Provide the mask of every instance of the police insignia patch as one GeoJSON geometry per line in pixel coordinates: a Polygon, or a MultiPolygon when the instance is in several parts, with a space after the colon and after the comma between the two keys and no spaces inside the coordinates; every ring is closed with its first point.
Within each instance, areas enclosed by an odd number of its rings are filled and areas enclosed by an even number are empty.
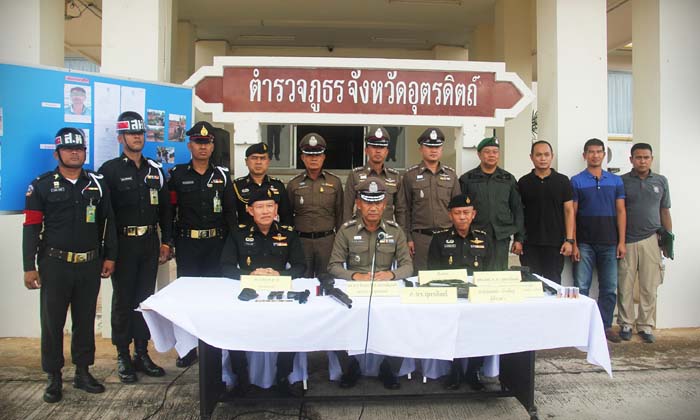
{"type": "Polygon", "coordinates": [[[25,195],[26,196],[28,197],[31,196],[34,190],[33,184],[32,186],[31,183],[28,187],[26,192],[25,195]]]}

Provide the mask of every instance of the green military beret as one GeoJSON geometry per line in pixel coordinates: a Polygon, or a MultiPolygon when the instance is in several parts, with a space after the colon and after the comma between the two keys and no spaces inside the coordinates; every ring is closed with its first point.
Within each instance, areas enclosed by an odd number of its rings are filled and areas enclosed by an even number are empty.
{"type": "Polygon", "coordinates": [[[477,152],[481,152],[481,150],[485,147],[492,146],[499,147],[500,149],[499,141],[495,136],[493,137],[488,137],[483,139],[477,146],[477,152]]]}

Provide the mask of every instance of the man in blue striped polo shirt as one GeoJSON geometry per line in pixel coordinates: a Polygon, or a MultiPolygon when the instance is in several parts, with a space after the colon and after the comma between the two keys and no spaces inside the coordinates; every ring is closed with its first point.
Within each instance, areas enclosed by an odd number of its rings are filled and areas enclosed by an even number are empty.
{"type": "Polygon", "coordinates": [[[575,285],[580,288],[580,293],[588,296],[592,280],[593,269],[597,268],[599,284],[598,305],[602,318],[607,339],[615,343],[620,342],[619,336],[611,331],[612,320],[616,302],[617,280],[617,259],[623,258],[626,252],[625,242],[626,220],[624,185],[620,177],[602,169],[602,164],[605,158],[605,145],[600,139],[592,138],[585,143],[583,156],[588,168],[571,178],[576,225],[575,243],[572,258],[574,262],[574,277],[575,285]]]}

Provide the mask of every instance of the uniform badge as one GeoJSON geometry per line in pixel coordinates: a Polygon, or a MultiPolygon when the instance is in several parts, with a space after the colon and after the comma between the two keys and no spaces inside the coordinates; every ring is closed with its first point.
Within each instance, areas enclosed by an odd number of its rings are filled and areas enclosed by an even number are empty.
{"type": "Polygon", "coordinates": [[[247,242],[254,242],[254,238],[252,237],[246,237],[244,240],[247,242]]]}
{"type": "Polygon", "coordinates": [[[424,198],[424,193],[422,189],[420,191],[420,198],[424,198]]]}
{"type": "Polygon", "coordinates": [[[448,260],[448,264],[451,265],[453,264],[453,256],[450,255],[448,260]]]}
{"type": "Polygon", "coordinates": [[[246,259],[246,263],[248,267],[249,266],[251,265],[251,259],[249,255],[246,259]]]}
{"type": "Polygon", "coordinates": [[[362,240],[362,236],[358,235],[356,236],[354,236],[353,239],[355,241],[360,241],[362,240]]]}
{"type": "Polygon", "coordinates": [[[287,237],[286,236],[282,236],[279,232],[277,235],[273,236],[272,235],[272,239],[279,241],[282,241],[287,239],[287,237]]]}
{"type": "Polygon", "coordinates": [[[437,134],[436,130],[432,130],[429,136],[431,140],[437,140],[438,137],[437,134]]]}
{"type": "Polygon", "coordinates": [[[477,267],[479,266],[479,262],[475,260],[473,264],[475,266],[473,267],[477,267]]]}
{"type": "Polygon", "coordinates": [[[359,263],[361,259],[362,258],[358,255],[355,255],[353,258],[353,259],[355,263],[359,263]]]}
{"type": "Polygon", "coordinates": [[[383,137],[383,133],[381,129],[379,127],[375,132],[375,137],[378,139],[382,139],[383,137]]]}
{"type": "Polygon", "coordinates": [[[420,174],[416,176],[416,180],[421,180],[425,177],[421,174],[420,174]]]}
{"type": "Polygon", "coordinates": [[[367,175],[363,174],[362,173],[359,177],[359,180],[362,181],[366,179],[367,177],[367,175]]]}
{"type": "Polygon", "coordinates": [[[653,186],[653,188],[654,192],[658,194],[660,191],[658,187],[659,186],[653,186]]]}
{"type": "Polygon", "coordinates": [[[241,189],[241,193],[248,193],[250,191],[249,188],[243,188],[245,189],[241,189]]]}
{"type": "Polygon", "coordinates": [[[315,136],[311,136],[310,140],[309,141],[309,145],[313,147],[317,146],[318,142],[315,136]]]}
{"type": "Polygon", "coordinates": [[[202,126],[201,130],[200,131],[200,135],[203,136],[208,136],[208,129],[207,131],[206,127],[202,126]]]}
{"type": "Polygon", "coordinates": [[[454,244],[455,240],[454,242],[454,239],[446,239],[445,242],[447,244],[454,244]]]}
{"type": "Polygon", "coordinates": [[[299,204],[302,205],[304,204],[304,200],[303,195],[301,198],[300,196],[299,204]]]}
{"type": "Polygon", "coordinates": [[[323,186],[320,186],[319,191],[319,192],[323,193],[324,191],[324,190],[323,186]]]}
{"type": "Polygon", "coordinates": [[[484,243],[485,242],[477,238],[473,238],[475,239],[470,240],[470,242],[476,245],[479,245],[484,243]]]}
{"type": "Polygon", "coordinates": [[[34,190],[33,184],[32,186],[31,183],[28,187],[26,192],[25,195],[26,196],[28,197],[31,196],[34,190]]]}

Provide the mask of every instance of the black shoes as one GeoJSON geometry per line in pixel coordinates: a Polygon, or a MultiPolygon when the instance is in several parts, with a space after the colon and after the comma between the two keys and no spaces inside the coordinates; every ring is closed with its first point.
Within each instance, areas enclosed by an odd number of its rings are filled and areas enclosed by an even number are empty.
{"type": "Polygon", "coordinates": [[[303,388],[300,383],[295,384],[291,384],[286,376],[277,378],[276,383],[278,393],[282,396],[287,397],[293,397],[297,398],[302,397],[304,393],[303,388]]]}
{"type": "Polygon", "coordinates": [[[53,373],[47,373],[48,381],[47,386],[43,395],[43,400],[47,403],[54,403],[59,402],[62,398],[62,375],[60,370],[53,373]]]}
{"type": "Polygon", "coordinates": [[[118,369],[118,375],[121,382],[126,384],[133,383],[137,381],[137,377],[134,369],[130,355],[129,355],[128,350],[126,353],[122,352],[119,352],[117,357],[118,369]]]}
{"type": "Polygon", "coordinates": [[[445,389],[450,390],[455,390],[459,389],[462,379],[462,367],[460,361],[456,360],[452,362],[452,364],[450,373],[444,385],[445,389]]]}
{"type": "Polygon", "coordinates": [[[90,374],[87,366],[82,367],[78,366],[75,373],[73,384],[74,388],[81,389],[92,394],[102,393],[105,391],[105,387],[101,384],[90,374]]]}
{"type": "Polygon", "coordinates": [[[347,368],[347,371],[342,374],[340,381],[340,388],[351,388],[355,386],[361,375],[361,371],[360,369],[359,362],[353,357],[350,362],[347,368]]]}
{"type": "Polygon", "coordinates": [[[477,391],[482,391],[485,387],[481,381],[478,369],[470,369],[468,368],[464,378],[465,382],[469,385],[472,390],[477,391]]]}
{"type": "Polygon", "coordinates": [[[188,354],[181,358],[179,356],[176,361],[176,366],[180,368],[185,368],[190,366],[196,362],[197,360],[197,353],[196,348],[193,348],[188,354]]]}
{"type": "Polygon", "coordinates": [[[400,384],[397,377],[391,370],[390,365],[384,360],[380,366],[379,378],[383,383],[384,387],[389,390],[396,390],[400,389],[400,384]]]}
{"type": "Polygon", "coordinates": [[[164,369],[154,363],[148,354],[149,353],[138,353],[134,355],[133,364],[133,368],[135,371],[142,372],[148,376],[153,377],[161,377],[165,375],[164,369]]]}
{"type": "Polygon", "coordinates": [[[622,326],[620,330],[619,335],[620,339],[624,341],[630,341],[632,336],[632,330],[630,327],[626,326],[622,326]]]}
{"type": "Polygon", "coordinates": [[[651,344],[655,342],[656,340],[655,335],[654,337],[653,333],[643,331],[639,331],[638,334],[642,339],[645,343],[651,344]]]}

